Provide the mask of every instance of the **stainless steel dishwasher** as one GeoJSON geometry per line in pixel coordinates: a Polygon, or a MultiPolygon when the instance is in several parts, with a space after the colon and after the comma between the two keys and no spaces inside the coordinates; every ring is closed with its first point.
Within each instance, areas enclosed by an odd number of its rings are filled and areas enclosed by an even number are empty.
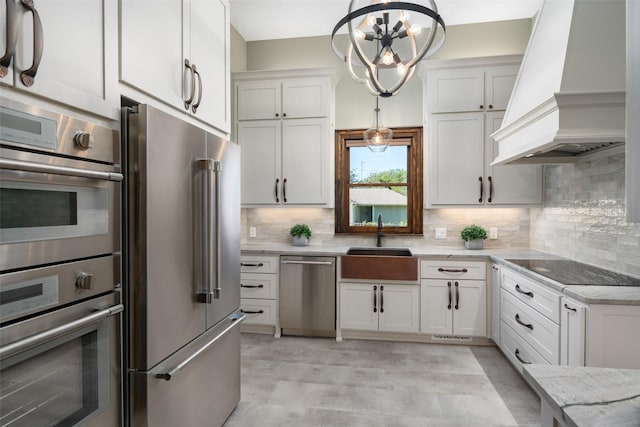
{"type": "Polygon", "coordinates": [[[280,323],[283,335],[328,336],[335,336],[336,278],[336,257],[286,256],[281,256],[280,263],[279,305],[280,323]]]}

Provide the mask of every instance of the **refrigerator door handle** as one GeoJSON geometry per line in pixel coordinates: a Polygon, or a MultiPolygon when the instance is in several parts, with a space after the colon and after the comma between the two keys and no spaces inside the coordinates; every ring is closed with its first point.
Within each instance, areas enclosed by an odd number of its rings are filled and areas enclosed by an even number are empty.
{"type": "Polygon", "coordinates": [[[211,304],[214,298],[219,298],[220,290],[219,286],[220,280],[220,272],[218,267],[220,263],[220,241],[219,237],[220,227],[219,203],[220,185],[219,175],[221,162],[206,158],[206,159],[195,159],[195,166],[196,170],[203,172],[204,176],[201,197],[202,202],[198,203],[194,197],[195,210],[200,209],[198,222],[202,230],[196,230],[194,238],[194,244],[200,247],[195,247],[195,253],[200,255],[200,267],[203,281],[201,289],[197,294],[197,301],[202,303],[211,304]],[[212,263],[215,250],[215,266],[212,263]],[[204,236],[204,242],[198,237],[204,236]]]}
{"type": "Polygon", "coordinates": [[[226,334],[234,328],[240,325],[246,318],[246,314],[236,315],[230,318],[231,323],[228,325],[220,332],[201,346],[180,362],[171,368],[162,371],[155,374],[156,378],[162,379],[169,381],[181,370],[205,351],[226,334]]]}

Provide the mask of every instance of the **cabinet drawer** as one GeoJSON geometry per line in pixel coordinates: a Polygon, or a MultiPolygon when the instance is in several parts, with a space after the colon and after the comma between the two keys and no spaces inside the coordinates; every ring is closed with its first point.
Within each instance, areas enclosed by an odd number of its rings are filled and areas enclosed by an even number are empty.
{"type": "Polygon", "coordinates": [[[245,321],[246,324],[265,325],[276,325],[276,300],[246,299],[241,299],[241,310],[248,315],[245,321]]]}
{"type": "Polygon", "coordinates": [[[559,364],[559,340],[560,334],[559,325],[553,322],[503,289],[501,305],[502,307],[502,321],[512,328],[519,335],[546,359],[550,364],[559,364]]]}
{"type": "Polygon", "coordinates": [[[277,283],[275,274],[247,273],[241,273],[241,298],[251,298],[272,299],[276,299],[277,283]]]}
{"type": "Polygon", "coordinates": [[[486,262],[463,261],[441,260],[422,260],[420,266],[422,278],[449,279],[467,279],[486,280],[486,262]]]}
{"type": "Polygon", "coordinates": [[[257,256],[243,255],[241,258],[241,272],[256,273],[276,273],[278,265],[278,257],[272,256],[257,256]]]}
{"type": "Polygon", "coordinates": [[[503,352],[521,374],[523,365],[532,363],[539,364],[548,364],[550,363],[512,329],[504,322],[501,322],[501,349],[503,352]]]}
{"type": "Polygon", "coordinates": [[[560,322],[560,295],[550,289],[506,268],[502,268],[502,287],[508,291],[519,300],[532,307],[536,310],[556,323],[560,322]]]}

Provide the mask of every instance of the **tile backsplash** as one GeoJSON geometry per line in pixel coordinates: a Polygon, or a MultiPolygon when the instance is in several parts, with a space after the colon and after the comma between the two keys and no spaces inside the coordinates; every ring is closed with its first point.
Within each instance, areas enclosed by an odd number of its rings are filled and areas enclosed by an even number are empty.
{"type": "Polygon", "coordinates": [[[640,276],[640,223],[628,224],[625,219],[625,153],[615,149],[589,156],[572,164],[545,166],[545,191],[544,208],[530,209],[531,223],[531,247],[536,249],[614,270],[640,276]]]}
{"type": "MultiPolygon", "coordinates": [[[[389,236],[383,238],[383,246],[406,246],[410,247],[427,246],[462,246],[460,232],[465,225],[477,224],[486,228],[488,233],[490,227],[498,227],[498,239],[485,241],[485,247],[529,247],[529,210],[521,208],[493,208],[487,209],[479,208],[440,209],[423,210],[423,222],[424,236],[389,236]],[[435,227],[443,227],[447,229],[447,239],[434,239],[435,227]]],[[[242,243],[254,244],[267,243],[290,243],[289,229],[294,224],[303,222],[309,225],[312,230],[311,245],[375,246],[376,235],[360,236],[334,234],[334,210],[317,208],[244,208],[242,212],[242,243]],[[249,237],[249,227],[256,227],[256,238],[249,237]]]]}

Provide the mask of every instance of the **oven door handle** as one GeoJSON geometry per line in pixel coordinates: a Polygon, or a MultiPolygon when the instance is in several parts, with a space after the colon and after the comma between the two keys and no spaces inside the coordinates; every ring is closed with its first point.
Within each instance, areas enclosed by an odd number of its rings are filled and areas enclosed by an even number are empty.
{"type": "Polygon", "coordinates": [[[113,172],[89,170],[62,166],[58,166],[3,158],[0,161],[0,169],[6,169],[58,175],[63,175],[94,179],[112,181],[116,181],[118,182],[123,180],[123,176],[121,173],[113,172]]]}
{"type": "Polygon", "coordinates": [[[41,344],[69,333],[100,321],[123,311],[124,307],[121,303],[113,306],[97,311],[87,316],[62,325],[28,337],[1,347],[0,348],[0,360],[5,358],[41,344]]]}
{"type": "Polygon", "coordinates": [[[247,315],[243,313],[242,315],[236,316],[230,319],[231,323],[225,327],[222,331],[216,334],[213,338],[209,340],[203,345],[193,352],[187,357],[173,367],[154,374],[156,378],[162,379],[169,381],[181,370],[196,358],[204,352],[212,345],[234,328],[238,326],[246,319],[247,315]]]}

